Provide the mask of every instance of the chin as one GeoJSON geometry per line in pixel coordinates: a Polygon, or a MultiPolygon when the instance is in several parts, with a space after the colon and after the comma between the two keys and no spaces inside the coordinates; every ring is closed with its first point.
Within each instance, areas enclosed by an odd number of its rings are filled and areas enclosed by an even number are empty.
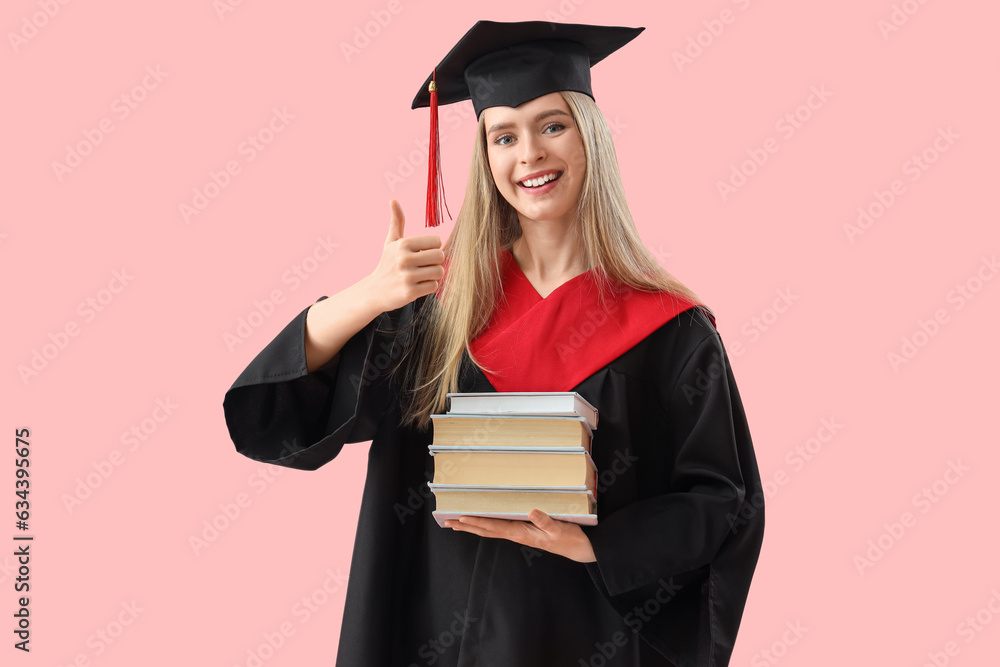
{"type": "Polygon", "coordinates": [[[557,221],[566,217],[572,211],[571,207],[566,209],[554,210],[547,209],[539,211],[525,210],[517,210],[520,219],[523,220],[526,218],[531,221],[540,222],[557,221]]]}
{"type": "Polygon", "coordinates": [[[540,202],[524,201],[528,197],[523,195],[512,201],[507,199],[508,203],[513,207],[521,219],[526,218],[537,221],[559,220],[576,211],[576,203],[563,201],[540,202]]]}

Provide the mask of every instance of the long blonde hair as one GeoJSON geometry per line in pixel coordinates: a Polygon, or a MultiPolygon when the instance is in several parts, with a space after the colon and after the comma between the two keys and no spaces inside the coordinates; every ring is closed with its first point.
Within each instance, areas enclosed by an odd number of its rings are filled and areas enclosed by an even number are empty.
{"type": "MultiPolygon", "coordinates": [[[[502,296],[500,254],[522,235],[516,210],[498,193],[488,161],[484,113],[480,114],[465,197],[452,233],[444,245],[447,269],[438,300],[432,295],[426,298],[416,320],[418,330],[402,385],[405,391],[402,423],[424,430],[430,425],[430,414],[444,412],[447,393],[458,391],[458,376],[464,354],[485,373],[485,369],[473,356],[468,344],[486,327],[502,296]]],[[[582,244],[603,304],[615,283],[650,292],[667,292],[700,303],[700,298],[659,265],[641,241],[628,207],[609,127],[592,98],[580,92],[561,91],[583,141],[586,157],[586,171],[578,208],[582,244]]]]}

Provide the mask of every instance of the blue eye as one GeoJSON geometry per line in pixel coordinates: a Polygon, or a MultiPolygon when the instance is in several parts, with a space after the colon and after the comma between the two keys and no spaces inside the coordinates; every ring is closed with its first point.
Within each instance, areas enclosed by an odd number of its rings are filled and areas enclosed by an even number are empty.
{"type": "MultiPolygon", "coordinates": [[[[566,126],[560,123],[551,123],[543,128],[543,134],[553,134],[565,129],[566,126]]],[[[514,139],[514,137],[508,134],[505,134],[498,137],[493,141],[494,145],[503,146],[509,146],[514,139]]]]}

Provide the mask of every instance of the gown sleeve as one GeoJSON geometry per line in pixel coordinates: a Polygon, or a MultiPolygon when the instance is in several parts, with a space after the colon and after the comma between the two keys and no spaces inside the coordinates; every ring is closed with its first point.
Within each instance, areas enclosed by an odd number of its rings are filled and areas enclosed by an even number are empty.
{"type": "Polygon", "coordinates": [[[752,481],[745,482],[744,475],[758,475],[755,463],[746,470],[740,465],[751,445],[742,406],[720,337],[714,332],[697,344],[678,374],[663,368],[660,402],[666,414],[666,431],[654,445],[665,448],[664,478],[650,482],[642,498],[611,513],[595,526],[585,527],[597,560],[587,565],[596,584],[612,597],[639,590],[665,578],[693,572],[710,564],[730,534],[732,518],[738,515],[752,481]]]}
{"type": "Polygon", "coordinates": [[[382,415],[390,409],[394,394],[390,389],[390,373],[402,357],[412,339],[414,314],[428,297],[424,296],[397,310],[381,314],[351,338],[331,360],[311,373],[307,371],[305,348],[305,326],[308,307],[297,315],[250,363],[226,393],[223,404],[228,429],[237,451],[251,459],[297,469],[314,470],[333,459],[346,443],[367,442],[374,438],[382,415]]]}

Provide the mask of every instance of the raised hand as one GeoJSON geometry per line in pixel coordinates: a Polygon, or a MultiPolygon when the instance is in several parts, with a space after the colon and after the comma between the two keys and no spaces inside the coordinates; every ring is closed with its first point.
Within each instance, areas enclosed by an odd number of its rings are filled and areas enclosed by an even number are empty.
{"type": "Polygon", "coordinates": [[[390,201],[391,217],[382,256],[378,265],[365,281],[383,311],[394,310],[438,289],[440,280],[444,277],[443,263],[445,258],[440,237],[433,234],[409,237],[403,237],[405,220],[402,209],[396,200],[390,201]]]}

